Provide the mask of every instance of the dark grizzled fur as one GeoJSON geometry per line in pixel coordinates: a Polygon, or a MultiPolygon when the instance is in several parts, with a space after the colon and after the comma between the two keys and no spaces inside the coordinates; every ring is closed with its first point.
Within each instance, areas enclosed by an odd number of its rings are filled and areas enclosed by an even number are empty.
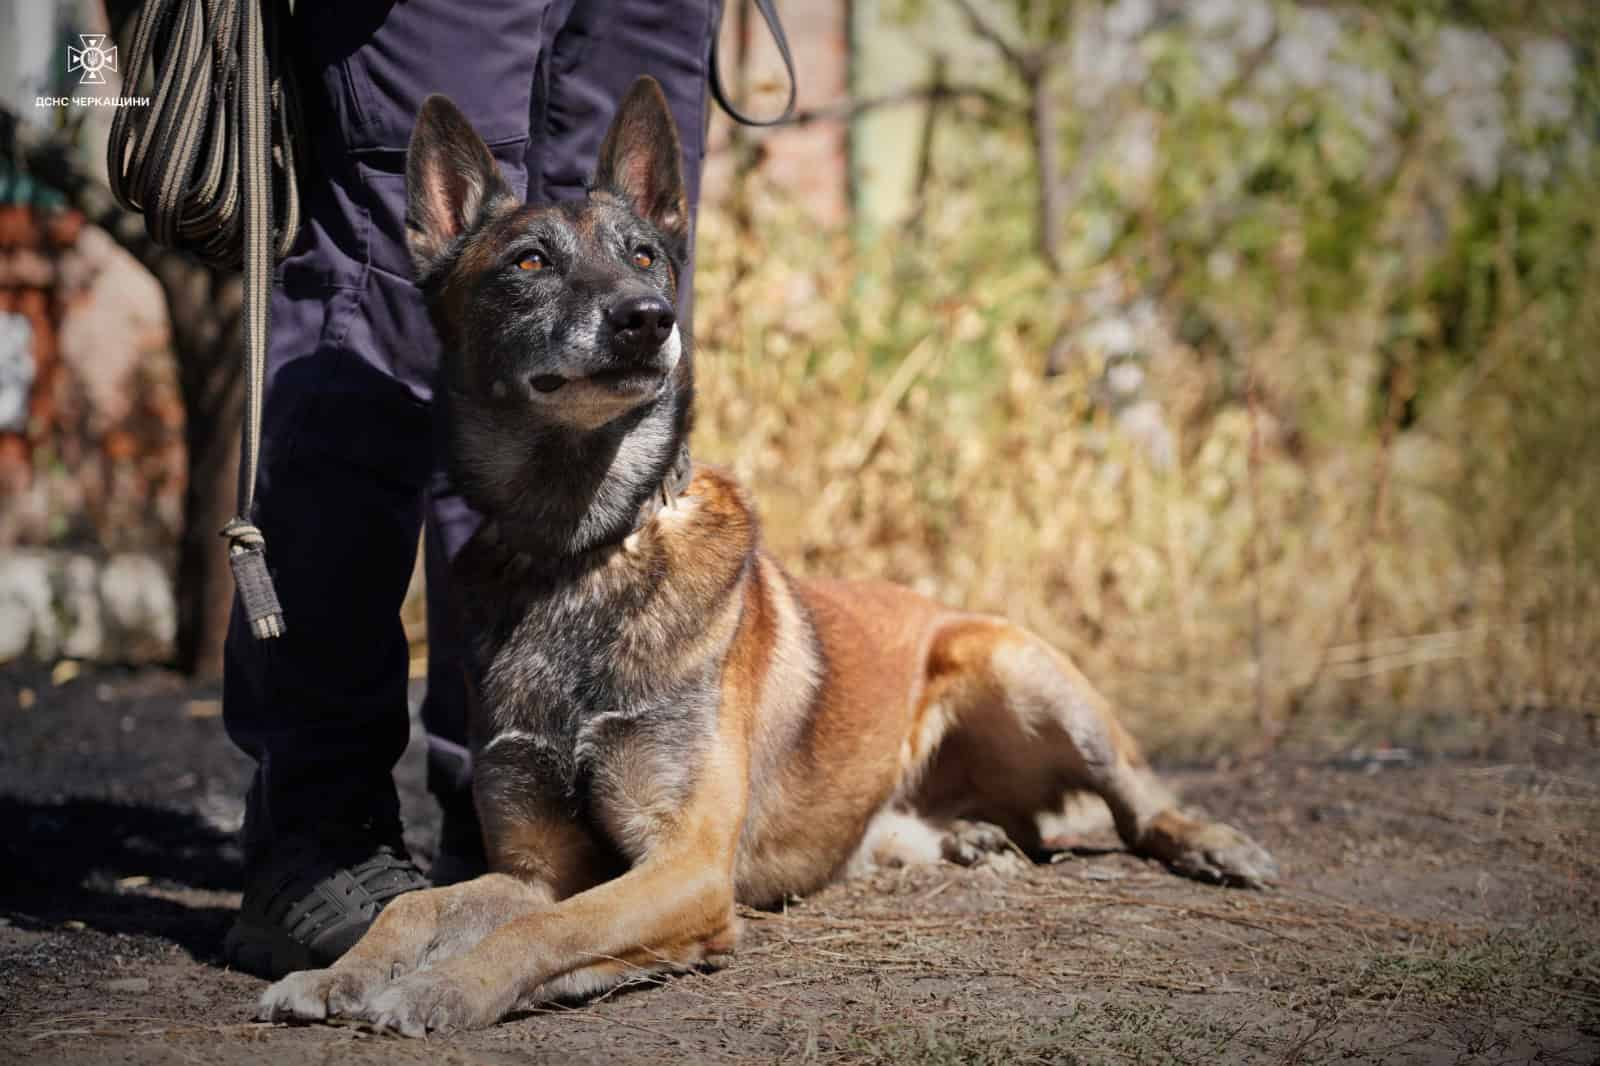
{"type": "Polygon", "coordinates": [[[511,736],[482,751],[474,772],[481,807],[514,810],[554,803],[568,815],[591,816],[616,796],[607,772],[623,749],[656,768],[651,779],[680,802],[716,721],[719,655],[686,672],[672,669],[671,650],[699,637],[694,628],[743,575],[743,566],[727,566],[719,586],[688,590],[661,578],[659,558],[627,560],[620,569],[600,563],[558,575],[516,575],[518,564],[480,541],[459,571],[469,580],[464,595],[478,597],[486,615],[510,631],[486,637],[481,646],[486,665],[480,681],[480,719],[474,740],[478,748],[495,736],[511,736]],[[659,663],[661,669],[631,672],[625,679],[616,668],[622,661],[659,663]]]}
{"type": "MultiPolygon", "coordinates": [[[[479,684],[484,719],[478,746],[495,736],[512,736],[482,753],[474,768],[478,790],[509,791],[560,803],[567,812],[584,814],[597,773],[623,740],[672,751],[666,763],[688,770],[708,736],[715,709],[716,677],[696,673],[664,681],[650,676],[640,685],[620,684],[614,661],[628,620],[651,605],[631,601],[630,589],[608,589],[589,602],[580,602],[563,588],[541,582],[523,589],[517,606],[499,617],[513,626],[504,640],[486,642],[487,664],[479,684]]],[[[597,575],[589,575],[589,584],[606,583],[597,575]]]]}
{"type": "Polygon", "coordinates": [[[443,344],[442,388],[450,465],[458,487],[486,521],[456,562],[457,597],[476,640],[475,783],[480,811],[544,809],[584,818],[602,831],[620,801],[638,804],[656,797],[619,796],[628,786],[613,769],[647,760],[657,797],[678,803],[710,738],[717,714],[719,653],[686,670],[675,667],[672,651],[694,644],[751,566],[755,529],[717,530],[726,549],[688,576],[669,575],[661,544],[649,538],[623,550],[644,503],[659,490],[688,438],[693,398],[692,346],[680,326],[682,353],[658,396],[603,425],[579,428],[545,416],[525,386],[542,374],[587,375],[618,364],[604,310],[616,301],[645,292],[672,302],[685,245],[686,216],[659,209],[684,204],[671,123],[637,122],[609,167],[605,157],[588,201],[549,207],[516,206],[482,144],[454,108],[429,104],[419,121],[407,167],[415,230],[437,225],[437,202],[424,202],[423,180],[446,181],[468,203],[453,239],[413,242],[419,280],[443,344]],[[610,173],[678,179],[679,188],[647,189],[607,181],[610,173]],[[532,251],[549,264],[533,275],[516,267],[532,251]],[[642,246],[656,255],[650,268],[639,268],[629,257],[642,246]],[[656,206],[659,225],[632,209],[643,200],[656,206]]]}

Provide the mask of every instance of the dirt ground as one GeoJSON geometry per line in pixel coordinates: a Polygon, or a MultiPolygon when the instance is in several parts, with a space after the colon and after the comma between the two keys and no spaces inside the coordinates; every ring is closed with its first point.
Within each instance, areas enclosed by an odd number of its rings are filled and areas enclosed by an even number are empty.
{"type": "MultiPolygon", "coordinates": [[[[1600,1062],[1600,764],[1589,721],[1528,718],[1511,731],[1517,742],[1476,761],[1383,752],[1326,760],[1280,758],[1241,768],[1173,772],[1189,803],[1241,826],[1274,851],[1287,872],[1282,887],[1260,894],[1186,883],[1094,836],[1050,866],[910,869],[841,884],[777,913],[747,912],[745,941],[730,968],[617,991],[595,1003],[527,1013],[486,1031],[410,1042],[349,1027],[290,1027],[250,1021],[263,982],[224,969],[218,951],[241,881],[234,840],[249,763],[224,738],[216,690],[195,689],[159,672],[68,673],[12,667],[0,672],[0,1063],[551,1063],[766,1062],[871,1063],[1266,1062],[1600,1062]]],[[[427,858],[436,817],[423,794],[420,747],[414,742],[400,770],[414,850],[427,858]]]]}

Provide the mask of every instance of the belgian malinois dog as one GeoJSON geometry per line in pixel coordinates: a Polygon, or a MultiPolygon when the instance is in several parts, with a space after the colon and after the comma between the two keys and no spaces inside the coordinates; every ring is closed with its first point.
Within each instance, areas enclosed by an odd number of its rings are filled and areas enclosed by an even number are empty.
{"type": "Polygon", "coordinates": [[[1183,815],[1100,696],[1061,653],[1003,619],[950,610],[891,584],[796,580],[763,550],[750,500],[727,474],[688,461],[694,372],[689,337],[673,308],[690,225],[677,132],[657,83],[645,77],[629,91],[604,141],[585,201],[528,207],[515,198],[482,141],[456,107],[438,95],[423,104],[407,156],[409,247],[445,353],[441,385],[454,478],[486,521],[457,561],[458,591],[477,639],[474,790],[492,873],[470,882],[398,897],[347,955],[328,969],[291,974],[263,994],[264,1019],[354,1018],[406,1034],[491,1024],[522,1002],[590,994],[638,973],[698,966],[733,950],[739,931],[735,902],[761,906],[813,890],[861,866],[972,859],[986,850],[1041,848],[1038,818],[1080,791],[1101,797],[1127,847],[1191,877],[1257,887],[1276,876],[1270,856],[1236,829],[1183,815]]]}

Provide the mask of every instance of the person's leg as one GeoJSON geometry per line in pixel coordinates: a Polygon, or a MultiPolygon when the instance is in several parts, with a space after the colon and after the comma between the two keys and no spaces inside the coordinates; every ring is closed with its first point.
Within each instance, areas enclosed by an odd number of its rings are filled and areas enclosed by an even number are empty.
{"type": "Polygon", "coordinates": [[[435,885],[451,884],[478,876],[488,870],[483,842],[471,790],[471,759],[468,736],[471,690],[468,679],[470,653],[450,584],[450,561],[478,527],[480,518],[453,489],[442,472],[436,476],[428,497],[425,543],[428,643],[427,693],[420,711],[428,744],[428,787],[442,808],[441,828],[429,875],[435,885]]]}
{"type": "MultiPolygon", "coordinates": [[[[660,80],[680,130],[692,212],[696,210],[705,145],[708,58],[717,0],[669,3],[662,0],[563,0],[550,8],[547,31],[553,39],[535,73],[530,137],[526,154],[529,201],[583,197],[606,129],[621,99],[638,75],[649,74],[660,80]]],[[[478,518],[442,477],[436,477],[429,499],[427,572],[429,644],[428,694],[421,711],[429,742],[429,785],[445,810],[445,824],[432,877],[443,884],[482,872],[483,854],[470,799],[465,644],[449,603],[448,562],[476,529],[478,518]]],[[[690,265],[680,283],[679,319],[689,324],[692,311],[692,247],[690,265]]]]}
{"type": "Polygon", "coordinates": [[[490,139],[511,182],[522,184],[533,70],[545,39],[549,0],[412,0],[299,5],[292,31],[307,122],[305,220],[294,252],[282,266],[273,299],[267,402],[257,509],[288,630],[277,640],[256,641],[236,616],[227,643],[224,705],[228,733],[259,762],[248,803],[245,839],[250,868],[244,908],[227,947],[236,966],[268,973],[329,960],[355,939],[389,897],[424,883],[399,844],[398,805],[391,770],[407,742],[407,651],[398,613],[414,560],[434,458],[430,404],[438,351],[404,248],[404,156],[416,110],[431,91],[450,94],[490,139]]]}

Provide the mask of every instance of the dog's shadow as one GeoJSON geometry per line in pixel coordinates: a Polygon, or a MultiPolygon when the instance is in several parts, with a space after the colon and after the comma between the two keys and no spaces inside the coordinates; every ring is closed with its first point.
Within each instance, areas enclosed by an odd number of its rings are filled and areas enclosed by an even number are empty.
{"type": "Polygon", "coordinates": [[[206,901],[207,893],[240,891],[243,880],[241,855],[233,834],[222,832],[193,812],[148,805],[124,804],[101,799],[69,798],[55,803],[0,795],[0,911],[16,928],[37,931],[66,929],[73,921],[106,933],[153,936],[177,944],[203,964],[222,966],[221,943],[235,908],[206,901]]]}

